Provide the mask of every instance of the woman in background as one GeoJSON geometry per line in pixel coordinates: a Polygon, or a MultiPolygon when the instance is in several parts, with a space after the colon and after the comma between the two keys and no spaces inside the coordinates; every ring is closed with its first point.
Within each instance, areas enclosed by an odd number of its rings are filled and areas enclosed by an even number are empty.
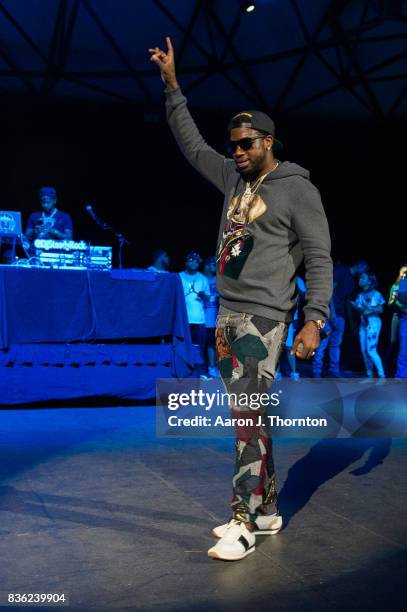
{"type": "Polygon", "coordinates": [[[374,367],[376,368],[378,377],[383,378],[385,377],[382,361],[377,351],[377,347],[379,339],[382,323],[380,315],[382,313],[385,300],[379,291],[377,291],[377,279],[375,273],[364,273],[360,275],[359,286],[362,290],[356,297],[355,301],[351,302],[353,307],[359,312],[360,316],[359,336],[361,350],[366,369],[367,377],[374,378],[374,367]]]}

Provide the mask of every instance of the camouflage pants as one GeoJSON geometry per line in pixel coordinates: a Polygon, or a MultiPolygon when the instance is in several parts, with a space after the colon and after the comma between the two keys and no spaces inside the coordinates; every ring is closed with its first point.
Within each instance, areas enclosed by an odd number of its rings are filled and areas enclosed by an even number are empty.
{"type": "Polygon", "coordinates": [[[231,415],[235,420],[236,438],[236,460],[233,481],[233,491],[232,508],[234,517],[244,521],[254,521],[257,515],[278,513],[276,486],[271,433],[267,418],[267,406],[252,401],[262,394],[267,394],[274,377],[279,358],[286,339],[288,328],[287,324],[251,314],[239,313],[232,313],[221,308],[217,321],[216,334],[216,347],[219,370],[226,390],[231,396],[230,403],[231,415]]]}

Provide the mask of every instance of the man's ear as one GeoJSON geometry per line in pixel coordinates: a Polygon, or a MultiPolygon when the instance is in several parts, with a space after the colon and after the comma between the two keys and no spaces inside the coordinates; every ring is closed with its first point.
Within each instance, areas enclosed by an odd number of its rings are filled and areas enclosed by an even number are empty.
{"type": "Polygon", "coordinates": [[[266,149],[269,150],[271,150],[273,145],[274,140],[272,136],[271,135],[267,135],[264,140],[266,149]]]}

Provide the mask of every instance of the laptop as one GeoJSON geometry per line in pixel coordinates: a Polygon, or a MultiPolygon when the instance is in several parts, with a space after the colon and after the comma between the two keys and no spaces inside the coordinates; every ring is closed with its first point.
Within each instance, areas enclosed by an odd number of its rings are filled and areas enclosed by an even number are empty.
{"type": "Polygon", "coordinates": [[[0,210],[0,238],[19,238],[22,233],[21,217],[21,213],[17,211],[8,211],[0,210]]]}

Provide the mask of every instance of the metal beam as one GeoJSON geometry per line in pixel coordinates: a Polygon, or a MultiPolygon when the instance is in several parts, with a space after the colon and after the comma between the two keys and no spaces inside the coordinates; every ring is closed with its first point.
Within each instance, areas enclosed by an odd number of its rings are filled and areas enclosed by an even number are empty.
{"type": "MultiPolygon", "coordinates": [[[[303,99],[287,108],[287,114],[298,110],[308,105],[313,102],[322,98],[341,89],[341,85],[337,84],[330,87],[320,91],[314,94],[303,99]]],[[[368,108],[369,112],[371,112],[370,106],[368,108]]]]}
{"type": "Polygon", "coordinates": [[[118,100],[133,103],[137,100],[122,95],[110,90],[108,90],[99,86],[82,80],[76,77],[72,77],[68,74],[64,73],[63,78],[65,80],[74,83],[92,91],[103,94],[107,96],[118,100]]]}
{"type": "Polygon", "coordinates": [[[349,58],[351,66],[355,72],[359,82],[367,97],[367,99],[375,113],[379,116],[383,116],[383,111],[376,96],[370,87],[363,70],[359,63],[353,42],[349,38],[343,28],[338,19],[335,18],[331,24],[331,28],[334,33],[337,32],[344,37],[343,47],[349,58]]]}
{"type": "MultiPolygon", "coordinates": [[[[335,85],[320,91],[308,97],[303,99],[299,102],[289,107],[288,110],[290,112],[295,111],[307,105],[316,100],[326,96],[337,91],[341,88],[340,84],[335,85]]],[[[381,76],[368,78],[369,82],[378,82],[388,80],[400,80],[405,79],[406,75],[404,74],[399,74],[397,75],[381,76]]],[[[359,82],[357,77],[350,77],[349,80],[351,85],[359,82]]],[[[370,74],[376,70],[375,66],[367,70],[365,74],[370,74]]],[[[400,102],[397,102],[397,106],[400,103],[405,94],[400,94],[400,102]]],[[[374,111],[369,107],[367,107],[370,112],[374,111]]]]}
{"type": "Polygon", "coordinates": [[[22,82],[25,87],[32,93],[37,93],[36,89],[32,83],[20,70],[14,62],[9,56],[4,49],[0,48],[0,57],[2,57],[5,62],[10,68],[12,72],[12,75],[22,82]]]}
{"type": "Polygon", "coordinates": [[[47,59],[41,50],[13,16],[3,5],[0,1],[0,11],[8,20],[27,43],[36,53],[43,61],[46,65],[47,59]]]}
{"type": "Polygon", "coordinates": [[[187,96],[193,89],[201,84],[207,80],[212,74],[211,72],[207,71],[207,72],[201,75],[193,81],[184,87],[183,86],[183,90],[187,96]]]}
{"type": "Polygon", "coordinates": [[[391,65],[405,58],[407,58],[407,50],[406,52],[402,52],[392,56],[375,65],[370,67],[369,69],[365,70],[365,74],[369,74],[376,71],[381,69],[389,65],[391,65]]]}
{"type": "Polygon", "coordinates": [[[205,4],[205,12],[204,10],[205,22],[206,28],[210,44],[211,52],[212,56],[217,59],[218,59],[218,55],[214,38],[210,16],[208,10],[208,6],[209,5],[205,4]]]}
{"type": "MultiPolygon", "coordinates": [[[[356,92],[353,88],[346,72],[344,70],[341,75],[333,68],[321,53],[318,48],[313,46],[310,37],[309,33],[302,15],[300,11],[296,0],[291,0],[291,4],[298,20],[302,31],[303,36],[307,43],[311,45],[312,52],[327,70],[337,81],[340,86],[346,90],[360,103],[366,108],[370,110],[369,106],[361,95],[356,92]]],[[[336,46],[337,50],[338,46],[336,46]]]]}
{"type": "MultiPolygon", "coordinates": [[[[90,78],[121,79],[129,75],[126,70],[106,71],[78,71],[70,70],[65,73],[70,79],[77,78],[90,78]]],[[[365,70],[366,75],[393,64],[407,57],[407,52],[401,52],[374,65],[365,70]]],[[[185,66],[182,70],[182,74],[193,74],[210,76],[214,72],[206,65],[202,66],[185,66]]],[[[40,70],[29,70],[19,69],[20,74],[29,77],[44,77],[45,72],[40,70]]],[[[140,75],[146,77],[153,77],[158,75],[155,69],[144,69],[139,71],[140,75]]],[[[228,63],[219,67],[219,71],[233,69],[237,67],[237,63],[228,63]]],[[[0,69],[0,75],[5,76],[15,76],[15,71],[0,69]]]]}
{"type": "MultiPolygon", "coordinates": [[[[234,88],[244,97],[247,98],[248,102],[255,104],[259,101],[246,89],[239,84],[235,79],[228,74],[223,72],[219,68],[219,74],[221,74],[225,80],[229,81],[234,88]]],[[[186,93],[188,93],[198,86],[203,82],[212,76],[214,73],[213,71],[209,71],[194,80],[194,81],[184,88],[186,93]]]]}
{"type": "Polygon", "coordinates": [[[244,64],[235,48],[233,41],[228,38],[227,33],[219,17],[218,16],[212,3],[208,4],[208,9],[210,16],[216,27],[229,46],[229,50],[237,65],[240,69],[251,91],[249,93],[257,102],[260,107],[267,108],[268,105],[264,97],[255,80],[244,64]]]}
{"type": "MultiPolygon", "coordinates": [[[[404,39],[404,33],[392,33],[375,36],[372,30],[386,19],[396,21],[405,19],[399,10],[381,11],[386,2],[374,6],[375,11],[368,12],[374,1],[366,0],[360,21],[355,27],[346,29],[339,19],[351,0],[333,0],[325,17],[327,23],[332,22],[332,36],[320,38],[323,27],[313,33],[309,32],[296,0],[290,0],[299,21],[306,45],[280,52],[243,60],[234,43],[243,14],[241,10],[229,18],[227,26],[217,13],[215,0],[196,0],[186,28],[179,22],[172,8],[176,3],[167,2],[172,10],[168,9],[161,0],[153,0],[154,5],[183,33],[177,56],[179,74],[196,75],[195,79],[187,86],[186,91],[191,91],[213,75],[219,74],[252,103],[261,106],[268,107],[261,90],[250,72],[250,67],[274,63],[289,58],[297,58],[296,68],[312,53],[337,81],[339,86],[347,90],[370,112],[383,115],[378,96],[370,85],[375,82],[395,81],[404,78],[401,65],[398,74],[388,75],[379,72],[407,57],[407,52],[396,53],[366,70],[360,63],[355,46],[390,42],[404,39]],[[194,27],[201,14],[205,18],[209,42],[206,48],[195,35],[194,27]],[[201,52],[203,57],[202,65],[196,66],[184,63],[189,43],[201,52]],[[335,49],[338,59],[338,66],[322,53],[327,49],[335,49]],[[244,80],[232,78],[229,72],[239,68],[244,80]],[[342,51],[346,51],[351,71],[343,60],[342,51]],[[363,87],[362,95],[353,87],[359,84],[363,87]],[[218,54],[217,45],[218,39],[222,45],[218,54]]],[[[0,76],[18,78],[29,92],[37,92],[32,79],[43,78],[43,90],[50,94],[59,80],[64,80],[105,95],[130,102],[135,100],[114,92],[114,80],[129,77],[136,80],[145,100],[151,100],[151,96],[143,81],[145,77],[156,77],[156,68],[137,70],[133,68],[115,39],[96,11],[98,4],[89,0],[58,0],[58,8],[48,54],[41,49],[0,0],[0,14],[9,21],[16,31],[44,65],[44,70],[25,70],[18,67],[6,49],[0,50],[0,55],[8,67],[0,71],[0,76]],[[124,70],[112,70],[66,71],[66,62],[81,2],[124,65],[124,70]],[[111,91],[95,84],[92,79],[111,79],[112,85],[111,91]]],[[[338,90],[336,85],[301,101],[289,109],[302,107],[314,100],[338,90]]],[[[404,100],[406,94],[402,92],[392,106],[395,113],[404,100]]],[[[286,83],[287,94],[295,79],[290,83],[289,78],[286,83]]]]}
{"type": "Polygon", "coordinates": [[[377,82],[399,80],[406,80],[407,82],[407,73],[400,73],[398,74],[397,74],[382,76],[368,78],[369,82],[377,82]]]}
{"type": "MultiPolygon", "coordinates": [[[[182,32],[186,34],[187,30],[166,7],[162,4],[161,0],[153,0],[153,2],[161,12],[163,12],[174,25],[182,32]]],[[[191,41],[195,47],[199,50],[208,61],[212,59],[210,55],[202,45],[192,38],[191,41]]]]}
{"type": "Polygon", "coordinates": [[[275,109],[277,112],[281,110],[285,102],[288,95],[308,57],[312,51],[312,47],[315,43],[328,20],[332,11],[332,6],[329,6],[323,15],[313,35],[307,43],[303,53],[288,78],[283,89],[278,97],[275,105],[275,109]]]}
{"type": "MultiPolygon", "coordinates": [[[[185,67],[178,70],[178,74],[197,73],[204,73],[195,82],[190,84],[190,90],[217,72],[223,76],[227,80],[237,89],[250,100],[258,104],[258,100],[245,90],[231,77],[227,73],[227,67],[218,62],[216,58],[212,55],[197,41],[191,37],[191,42],[202,54],[207,60],[208,66],[191,68],[185,67]]],[[[166,7],[162,4],[161,0],[152,0],[158,9],[164,13],[168,18],[179,30],[185,34],[187,30],[166,7]]],[[[212,17],[212,14],[210,10],[210,4],[207,0],[206,8],[208,16],[212,17]]],[[[156,76],[156,71],[149,71],[149,74],[156,76]]],[[[239,67],[239,62],[236,63],[239,67]]]]}
{"type": "Polygon", "coordinates": [[[58,74],[61,68],[60,66],[55,71],[57,55],[61,46],[63,45],[65,24],[67,9],[67,0],[59,0],[58,10],[56,15],[53,33],[47,59],[47,71],[42,86],[42,92],[49,95],[52,91],[58,80],[58,74]]]}
{"type": "Polygon", "coordinates": [[[281,110],[290,91],[299,74],[318,39],[327,22],[332,18],[332,15],[338,3],[334,2],[329,5],[319,22],[316,29],[308,41],[302,56],[297,63],[288,78],[285,85],[276,102],[275,109],[277,112],[281,110]]]}
{"type": "Polygon", "coordinates": [[[398,96],[394,102],[388,112],[388,116],[390,116],[394,115],[397,110],[404,99],[407,95],[407,83],[406,83],[403,89],[398,96]]]}
{"type": "Polygon", "coordinates": [[[66,63],[73,34],[73,33],[77,18],[79,6],[79,0],[74,0],[69,17],[63,43],[60,48],[59,61],[59,65],[63,71],[66,67],[66,63]]]}
{"type": "Polygon", "coordinates": [[[192,16],[186,30],[182,41],[176,56],[177,66],[181,65],[183,57],[188,41],[191,37],[193,28],[199,14],[201,10],[203,0],[196,0],[192,16]]]}
{"type": "Polygon", "coordinates": [[[364,37],[358,39],[358,44],[371,43],[386,42],[396,40],[406,40],[406,34],[404,31],[403,33],[395,34],[384,35],[364,37]]]}
{"type": "Polygon", "coordinates": [[[243,10],[239,10],[236,15],[229,32],[227,32],[224,42],[224,48],[219,61],[223,62],[225,59],[229,50],[229,45],[232,44],[239,28],[242,18],[244,14],[243,10]]]}
{"type": "MultiPolygon", "coordinates": [[[[256,57],[249,60],[242,60],[246,66],[252,66],[270,63],[284,59],[300,56],[308,50],[310,46],[306,45],[305,46],[295,47],[282,52],[276,52],[274,53],[256,57]]],[[[326,39],[320,40],[314,42],[314,49],[317,49],[321,51],[332,48],[341,43],[343,39],[339,36],[335,35],[326,39]]],[[[356,35],[360,32],[370,31],[382,23],[382,20],[378,19],[373,21],[371,21],[361,28],[357,27],[351,29],[347,31],[347,36],[350,38],[356,35]]],[[[237,67],[236,65],[231,67],[237,67]]]]}
{"type": "Polygon", "coordinates": [[[80,0],[81,3],[86,9],[107,40],[129,72],[128,76],[134,79],[143,93],[146,101],[152,105],[152,98],[150,93],[143,82],[138,72],[130,64],[122,50],[100,18],[88,0],[80,0]]]}

